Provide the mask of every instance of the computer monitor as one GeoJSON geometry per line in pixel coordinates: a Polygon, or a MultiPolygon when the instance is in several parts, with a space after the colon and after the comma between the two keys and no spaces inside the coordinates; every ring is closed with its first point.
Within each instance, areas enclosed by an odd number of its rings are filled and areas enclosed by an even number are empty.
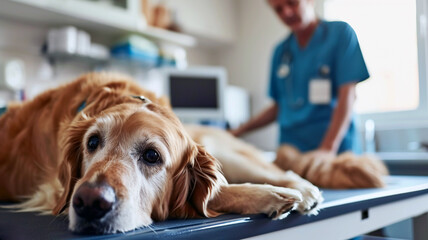
{"type": "Polygon", "coordinates": [[[180,119],[184,122],[219,121],[224,121],[224,94],[226,86],[226,72],[224,68],[218,67],[193,67],[182,70],[176,69],[163,69],[165,93],[170,99],[173,110],[180,119]]]}

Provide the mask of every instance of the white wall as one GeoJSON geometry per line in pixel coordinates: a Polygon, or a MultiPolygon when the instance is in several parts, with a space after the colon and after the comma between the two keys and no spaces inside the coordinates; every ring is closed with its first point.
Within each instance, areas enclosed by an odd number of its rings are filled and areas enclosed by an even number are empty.
{"type": "MultiPolygon", "coordinates": [[[[246,89],[250,92],[251,100],[251,109],[252,115],[256,114],[271,103],[267,93],[271,56],[274,46],[288,34],[288,30],[282,24],[269,7],[265,0],[237,0],[237,9],[236,13],[237,29],[237,35],[235,44],[222,49],[217,52],[217,64],[225,66],[228,71],[229,83],[246,89]]],[[[251,133],[243,138],[265,150],[275,150],[277,145],[278,132],[276,123],[258,131],[251,133]]]]}
{"type": "Polygon", "coordinates": [[[207,42],[215,41],[225,43],[231,42],[235,40],[236,24],[235,25],[236,4],[236,0],[170,0],[166,2],[168,6],[175,10],[176,14],[176,20],[183,31],[197,37],[205,42],[199,42],[198,45],[207,45],[207,42]]]}

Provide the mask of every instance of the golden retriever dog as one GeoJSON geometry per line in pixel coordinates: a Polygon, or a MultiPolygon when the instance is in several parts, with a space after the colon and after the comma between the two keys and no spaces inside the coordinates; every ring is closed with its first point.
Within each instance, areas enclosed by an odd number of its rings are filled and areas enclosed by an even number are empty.
{"type": "Polygon", "coordinates": [[[381,160],[374,156],[370,155],[366,155],[358,156],[350,152],[343,153],[337,156],[329,153],[310,152],[306,153],[302,153],[292,146],[288,145],[283,145],[279,147],[274,164],[269,163],[260,150],[234,137],[226,132],[219,129],[196,126],[186,126],[186,129],[195,141],[205,146],[206,150],[212,155],[219,160],[223,168],[223,173],[227,180],[237,183],[252,182],[260,183],[264,182],[277,186],[284,186],[281,182],[287,174],[297,174],[319,187],[326,188],[340,189],[361,188],[376,188],[384,186],[383,176],[388,175],[388,170],[381,160]]]}
{"type": "MultiPolygon", "coordinates": [[[[83,76],[71,83],[41,94],[33,100],[22,104],[10,104],[4,114],[0,116],[0,201],[22,201],[17,207],[23,210],[49,212],[53,214],[69,213],[69,230],[80,233],[98,233],[103,234],[127,231],[150,225],[154,221],[160,221],[170,218],[214,217],[226,213],[250,214],[263,213],[275,219],[285,217],[293,208],[304,214],[316,214],[323,199],[318,188],[290,171],[284,171],[272,164],[260,161],[257,151],[238,150],[240,159],[233,162],[222,161],[223,166],[203,146],[194,141],[210,141],[206,139],[191,138],[192,128],[186,130],[172,111],[167,99],[157,97],[152,93],[143,89],[130,79],[120,75],[104,73],[91,73],[83,76]]],[[[222,159],[222,147],[214,141],[208,148],[219,147],[213,151],[224,161],[229,155],[222,159]]]]}

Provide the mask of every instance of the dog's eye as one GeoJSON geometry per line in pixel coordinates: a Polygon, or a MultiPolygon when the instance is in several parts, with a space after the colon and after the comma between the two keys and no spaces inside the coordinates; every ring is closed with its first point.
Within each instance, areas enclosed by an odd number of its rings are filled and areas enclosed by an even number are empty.
{"type": "Polygon", "coordinates": [[[93,136],[91,136],[88,141],[87,146],[89,152],[94,152],[97,148],[100,142],[100,140],[99,136],[95,135],[93,136]]]}
{"type": "Polygon", "coordinates": [[[147,149],[142,155],[141,157],[140,155],[140,160],[144,161],[150,164],[154,164],[158,162],[159,162],[160,158],[160,154],[156,151],[152,149],[147,149]]]}

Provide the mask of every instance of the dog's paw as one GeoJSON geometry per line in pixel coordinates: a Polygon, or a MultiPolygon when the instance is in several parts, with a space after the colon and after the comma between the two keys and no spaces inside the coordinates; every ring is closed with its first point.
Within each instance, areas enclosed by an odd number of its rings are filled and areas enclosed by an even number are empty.
{"type": "Polygon", "coordinates": [[[296,209],[297,204],[301,202],[303,198],[301,193],[295,189],[275,186],[267,184],[256,184],[246,183],[244,184],[230,184],[222,186],[222,187],[218,193],[208,204],[210,209],[219,212],[225,212],[243,214],[258,214],[262,213],[274,219],[281,219],[287,216],[291,210],[296,209]]]}
{"type": "Polygon", "coordinates": [[[264,212],[271,218],[274,219],[282,219],[288,216],[291,211],[296,209],[298,205],[302,200],[303,196],[300,192],[294,189],[265,185],[269,191],[269,195],[266,204],[265,203],[266,209],[264,212]]]}
{"type": "Polygon", "coordinates": [[[305,187],[304,188],[300,190],[303,196],[303,200],[298,204],[297,209],[300,213],[310,215],[317,215],[319,211],[319,207],[321,203],[322,203],[324,199],[323,199],[321,191],[316,187],[314,186],[307,186],[305,187]]]}
{"type": "Polygon", "coordinates": [[[291,171],[287,171],[287,177],[294,180],[294,182],[291,187],[299,191],[302,195],[302,200],[297,205],[296,210],[303,214],[312,215],[317,215],[320,208],[319,207],[323,200],[322,194],[318,187],[314,186],[313,184],[297,175],[291,171]]]}
{"type": "Polygon", "coordinates": [[[252,214],[263,213],[274,219],[281,219],[286,217],[292,210],[296,209],[298,203],[302,202],[302,195],[299,191],[294,189],[274,186],[267,184],[250,184],[246,184],[236,185],[239,189],[239,193],[241,196],[245,196],[246,201],[239,204],[243,214],[252,214]]]}
{"type": "Polygon", "coordinates": [[[323,202],[322,192],[315,186],[305,180],[306,182],[301,184],[301,185],[296,186],[295,189],[299,190],[301,193],[303,198],[301,202],[298,203],[297,209],[300,213],[310,215],[317,215],[318,213],[320,204],[323,202]]]}

